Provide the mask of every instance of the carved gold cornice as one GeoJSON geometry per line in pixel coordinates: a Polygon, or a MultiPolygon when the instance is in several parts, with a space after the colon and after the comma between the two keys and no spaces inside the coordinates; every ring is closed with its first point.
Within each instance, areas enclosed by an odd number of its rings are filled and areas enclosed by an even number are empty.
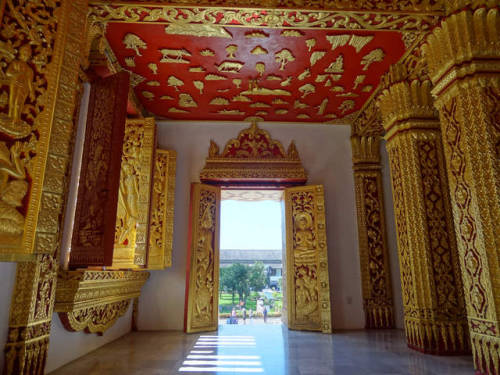
{"type": "Polygon", "coordinates": [[[262,8],[228,7],[210,7],[203,4],[195,4],[196,8],[187,6],[161,3],[135,3],[119,2],[113,3],[94,1],[91,6],[90,19],[99,22],[112,22],[193,24],[232,27],[300,28],[319,28],[357,30],[389,30],[405,32],[430,30],[438,21],[443,12],[439,11],[418,12],[412,11],[384,11],[373,10],[369,12],[363,9],[345,10],[334,8],[329,10],[293,9],[262,8]]]}
{"type": "Polygon", "coordinates": [[[202,182],[215,184],[234,183],[250,184],[271,183],[290,185],[302,184],[307,181],[307,175],[303,167],[297,150],[293,140],[286,152],[280,142],[272,139],[268,132],[258,127],[255,122],[250,127],[241,131],[237,138],[229,140],[221,154],[219,148],[215,142],[211,141],[208,157],[205,166],[200,174],[200,178],[202,182]]]}
{"type": "Polygon", "coordinates": [[[102,333],[112,326],[120,316],[126,312],[131,299],[139,296],[142,287],[149,277],[149,272],[143,271],[95,271],[89,270],[69,271],[59,270],[54,310],[58,313],[66,329],[72,331],[80,331],[84,330],[88,333],[102,333]]]}
{"type": "Polygon", "coordinates": [[[380,111],[377,106],[375,100],[370,100],[367,105],[359,112],[359,114],[352,123],[352,131],[353,135],[373,136],[380,135],[384,133],[380,111]]]}
{"type": "Polygon", "coordinates": [[[380,168],[380,141],[381,137],[376,135],[372,136],[365,136],[353,135],[351,137],[352,157],[354,168],[361,167],[366,164],[375,164],[376,168],[380,168]]]}

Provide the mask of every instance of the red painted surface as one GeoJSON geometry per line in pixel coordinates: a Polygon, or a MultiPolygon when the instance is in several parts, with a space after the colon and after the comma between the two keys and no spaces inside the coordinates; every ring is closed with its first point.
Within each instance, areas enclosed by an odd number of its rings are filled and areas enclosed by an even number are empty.
{"type": "Polygon", "coordinates": [[[375,36],[358,53],[355,48],[347,44],[332,50],[332,44],[327,40],[327,36],[348,33],[344,31],[312,30],[300,30],[301,37],[283,36],[281,29],[254,29],[234,27],[224,28],[233,38],[187,36],[166,34],[164,25],[157,24],[151,25],[124,23],[109,23],[107,30],[107,38],[121,65],[146,79],[134,88],[145,108],[158,116],[174,119],[197,120],[242,120],[251,116],[258,116],[268,121],[300,121],[323,122],[341,118],[361,108],[379,82],[381,76],[391,64],[399,60],[405,49],[399,32],[388,32],[357,31],[350,34],[375,36]],[[318,75],[327,74],[324,70],[342,54],[344,71],[338,81],[331,81],[331,86],[326,86],[324,82],[316,82],[318,75]],[[261,88],[288,90],[290,95],[265,95],[246,94],[250,102],[234,102],[233,98],[245,92],[254,83],[261,88]],[[191,55],[182,57],[187,63],[160,62],[163,56],[160,49],[185,49],[191,55]],[[141,57],[132,49],[126,47],[122,40],[128,32],[137,35],[147,44],[147,48],[139,49],[141,57]],[[377,48],[381,48],[385,55],[382,61],[373,63],[363,71],[362,58],[377,48]],[[275,54],[285,48],[291,51],[295,59],[280,70],[280,64],[275,61],[275,54]],[[217,66],[225,61],[234,61],[244,64],[239,73],[219,72],[217,66]],[[198,107],[182,107],[179,102],[180,94],[189,94],[198,107]],[[310,56],[313,51],[325,51],[325,55],[311,67],[310,56]],[[312,84],[316,91],[305,96],[298,89],[305,84],[312,84]],[[183,81],[183,85],[178,87],[168,86],[167,80],[171,75],[183,81]],[[248,38],[244,35],[254,31],[267,33],[268,38],[248,38]],[[216,97],[226,98],[229,103],[225,105],[214,105],[209,103],[216,97]],[[238,46],[233,58],[229,58],[225,48],[230,45],[238,46]],[[207,74],[225,75],[226,80],[205,80],[207,74]],[[264,48],[269,54],[254,55],[250,53],[257,46],[264,48]],[[265,63],[265,71],[262,76],[255,70],[258,62],[265,63]],[[355,104],[352,109],[342,110],[345,100],[353,100],[355,104]],[[126,67],[125,57],[134,57],[135,67],[126,67]],[[199,53],[206,48],[214,51],[215,56],[203,56],[199,53]],[[317,42],[310,52],[305,41],[314,38],[317,42]],[[195,80],[202,81],[204,85],[203,94],[193,84],[195,80]],[[151,62],[158,65],[158,74],[154,75],[148,66],[151,62]],[[354,88],[356,76],[367,75],[363,82],[354,88]],[[239,110],[242,114],[220,114],[219,110],[239,110]],[[200,66],[206,70],[202,73],[189,72],[189,68],[200,66]],[[297,79],[309,67],[311,75],[302,80],[297,79]],[[296,99],[305,104],[306,108],[293,108],[296,99]],[[280,85],[287,77],[292,77],[289,87],[280,85]],[[330,89],[335,86],[343,86],[344,92],[334,92],[330,89]],[[320,104],[328,98],[324,112],[320,113],[320,104]],[[282,81],[266,79],[270,75],[280,76],[282,81]],[[250,106],[258,102],[270,107],[258,108],[250,106]],[[233,83],[233,79],[242,79],[240,89],[233,83]],[[147,81],[158,81],[161,86],[149,86],[147,81]],[[150,91],[155,97],[145,98],[143,91],[150,91]],[[186,111],[185,113],[172,112],[171,108],[186,111]],[[358,95],[354,97],[341,96],[348,93],[358,95]],[[161,99],[162,96],[169,96],[174,99],[161,99]],[[300,118],[304,113],[310,118],[300,118]],[[283,114],[278,110],[288,110],[283,114]],[[284,103],[275,103],[279,99],[284,103]]]}

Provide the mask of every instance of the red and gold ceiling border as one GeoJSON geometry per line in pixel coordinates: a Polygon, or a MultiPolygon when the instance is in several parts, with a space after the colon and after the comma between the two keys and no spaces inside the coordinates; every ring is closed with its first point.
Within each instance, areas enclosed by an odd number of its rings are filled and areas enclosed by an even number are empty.
{"type": "Polygon", "coordinates": [[[258,127],[254,121],[250,127],[239,132],[237,138],[229,140],[222,153],[215,142],[211,141],[208,156],[204,167],[200,174],[200,181],[209,184],[244,188],[246,187],[259,188],[280,187],[302,185],[306,183],[307,177],[294,142],[292,140],[286,152],[280,142],[272,139],[268,132],[258,127]]]}

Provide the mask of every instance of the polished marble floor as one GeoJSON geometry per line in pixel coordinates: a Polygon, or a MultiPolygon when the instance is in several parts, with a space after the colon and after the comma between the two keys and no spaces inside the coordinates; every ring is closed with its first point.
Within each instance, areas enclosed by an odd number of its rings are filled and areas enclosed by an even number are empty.
{"type": "Polygon", "coordinates": [[[187,335],[180,332],[134,332],[103,347],[55,371],[51,375],[70,374],[113,375],[220,374],[246,374],[257,373],[275,375],[427,375],[473,375],[472,357],[441,357],[422,354],[408,349],[405,344],[403,332],[398,330],[372,331],[346,331],[328,335],[317,333],[289,331],[283,325],[241,324],[235,325],[221,325],[217,333],[187,335]]]}

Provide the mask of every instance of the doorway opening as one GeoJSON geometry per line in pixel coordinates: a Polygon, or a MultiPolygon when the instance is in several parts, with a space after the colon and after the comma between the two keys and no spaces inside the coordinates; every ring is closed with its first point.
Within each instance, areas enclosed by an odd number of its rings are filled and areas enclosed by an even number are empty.
{"type": "Polygon", "coordinates": [[[282,198],[283,190],[232,190],[228,189],[221,192],[220,250],[219,287],[219,324],[281,324],[283,301],[284,280],[283,276],[284,258],[284,249],[283,242],[284,234],[282,198]]]}

